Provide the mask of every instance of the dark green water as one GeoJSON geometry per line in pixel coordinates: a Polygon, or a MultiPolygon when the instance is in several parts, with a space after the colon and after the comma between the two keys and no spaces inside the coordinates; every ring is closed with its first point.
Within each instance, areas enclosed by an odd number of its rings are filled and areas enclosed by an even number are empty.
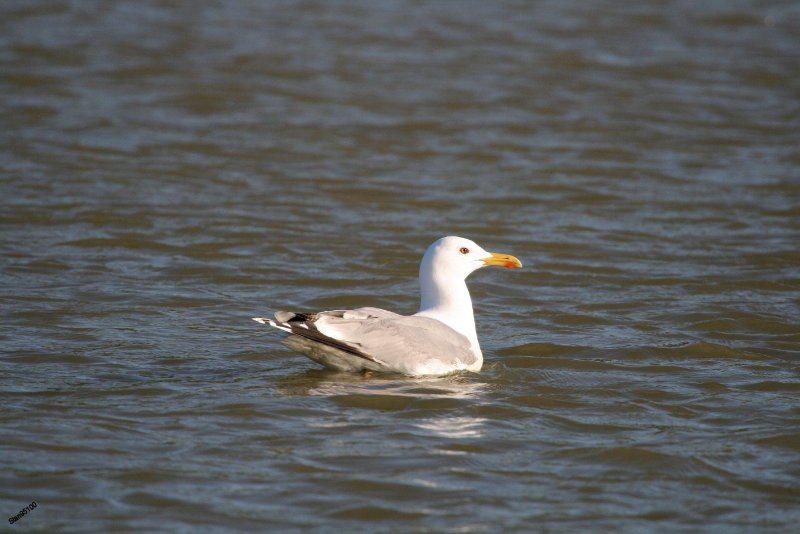
{"type": "Polygon", "coordinates": [[[369,532],[789,532],[800,522],[800,8],[793,1],[559,2],[118,2],[5,1],[0,4],[0,507],[4,522],[35,500],[38,506],[8,529],[30,532],[364,531],[369,532]],[[485,361],[483,372],[427,380],[331,373],[283,347],[277,337],[249,319],[276,310],[378,306],[405,313],[417,311],[417,263],[430,242],[452,233],[522,259],[523,271],[482,270],[469,279],[485,361]]]}

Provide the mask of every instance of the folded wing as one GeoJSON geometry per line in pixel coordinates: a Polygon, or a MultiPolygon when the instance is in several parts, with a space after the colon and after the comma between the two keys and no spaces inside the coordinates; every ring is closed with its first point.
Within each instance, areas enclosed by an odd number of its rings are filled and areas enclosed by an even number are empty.
{"type": "Polygon", "coordinates": [[[441,374],[443,370],[466,369],[477,362],[468,339],[443,323],[435,319],[417,316],[403,316],[377,308],[359,308],[354,310],[338,310],[307,314],[287,312],[277,312],[275,320],[256,318],[260,322],[271,325],[301,337],[303,340],[286,340],[291,347],[301,351],[317,362],[334,369],[351,371],[356,370],[375,370],[396,372],[414,375],[441,374]]]}

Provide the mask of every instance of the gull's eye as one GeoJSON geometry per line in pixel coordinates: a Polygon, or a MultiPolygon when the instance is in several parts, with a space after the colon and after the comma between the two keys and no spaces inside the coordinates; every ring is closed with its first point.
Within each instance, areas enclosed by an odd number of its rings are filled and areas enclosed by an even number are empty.
{"type": "Polygon", "coordinates": [[[459,249],[459,252],[464,255],[469,254],[469,249],[465,247],[463,247],[459,249]]]}

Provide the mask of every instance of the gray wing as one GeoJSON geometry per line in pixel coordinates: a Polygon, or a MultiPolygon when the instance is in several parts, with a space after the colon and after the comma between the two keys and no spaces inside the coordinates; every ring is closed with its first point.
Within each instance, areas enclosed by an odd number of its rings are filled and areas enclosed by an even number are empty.
{"type": "Polygon", "coordinates": [[[438,320],[426,317],[412,316],[400,316],[394,313],[393,316],[358,318],[327,316],[320,317],[316,324],[319,331],[328,336],[353,348],[393,371],[412,375],[427,374],[440,374],[460,368],[468,368],[476,362],[476,357],[467,338],[438,320]]]}
{"type": "MultiPolygon", "coordinates": [[[[392,317],[401,317],[397,314],[377,308],[360,308],[353,310],[338,310],[313,313],[300,313],[284,311],[275,312],[275,320],[257,317],[252,319],[263,324],[267,324],[305,339],[309,340],[362,359],[362,364],[367,361],[375,363],[369,355],[362,352],[355,346],[320,331],[319,325],[326,324],[330,321],[339,321],[350,322],[392,317]]],[[[302,347],[315,347],[306,343],[294,341],[290,344],[294,348],[300,350],[316,361],[318,360],[302,347]]]]}
{"type": "Polygon", "coordinates": [[[403,373],[412,375],[429,374],[441,374],[459,368],[469,367],[477,361],[467,338],[443,323],[432,318],[413,316],[403,316],[389,311],[376,308],[359,308],[352,310],[340,310],[320,312],[315,314],[300,314],[289,312],[276,312],[276,320],[256,318],[259,322],[271,325],[301,337],[305,342],[287,340],[290,346],[299,350],[317,362],[334,369],[351,371],[368,369],[403,373]]]}

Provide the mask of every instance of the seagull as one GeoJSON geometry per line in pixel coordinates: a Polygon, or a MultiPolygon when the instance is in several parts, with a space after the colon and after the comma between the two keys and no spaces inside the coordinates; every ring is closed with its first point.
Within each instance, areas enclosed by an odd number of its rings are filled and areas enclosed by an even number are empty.
{"type": "Polygon", "coordinates": [[[487,252],[472,240],[448,235],[437,240],[427,249],[420,263],[419,278],[421,296],[419,312],[408,316],[373,307],[305,313],[279,311],[274,314],[275,319],[256,317],[252,320],[291,333],[283,342],[289,347],[303,353],[314,361],[330,369],[349,372],[375,371],[416,376],[439,376],[462,370],[477,372],[482,368],[483,358],[476,332],[471,298],[465,280],[474,271],[485,266],[522,267],[520,260],[509,254],[487,252]]]}

